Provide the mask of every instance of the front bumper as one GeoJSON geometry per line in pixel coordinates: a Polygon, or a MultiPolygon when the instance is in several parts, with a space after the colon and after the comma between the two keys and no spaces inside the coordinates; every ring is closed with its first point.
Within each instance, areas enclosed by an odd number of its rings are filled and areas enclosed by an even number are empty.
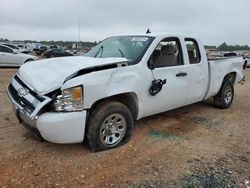
{"type": "Polygon", "coordinates": [[[13,77],[9,86],[8,85],[7,93],[12,105],[14,112],[20,123],[30,130],[41,135],[43,139],[51,142],[58,143],[79,143],[83,141],[84,137],[86,117],[87,114],[86,111],[74,112],[53,112],[41,113],[41,111],[47,104],[51,102],[50,98],[46,96],[35,96],[29,89],[20,79],[21,78],[13,77]],[[21,90],[24,91],[23,88],[26,91],[23,96],[17,93],[21,90]]]}
{"type": "Polygon", "coordinates": [[[86,111],[81,111],[79,112],[51,112],[45,113],[39,116],[36,123],[38,129],[42,137],[46,140],[55,143],[80,143],[83,141],[84,137],[85,128],[86,120],[86,111]]]}

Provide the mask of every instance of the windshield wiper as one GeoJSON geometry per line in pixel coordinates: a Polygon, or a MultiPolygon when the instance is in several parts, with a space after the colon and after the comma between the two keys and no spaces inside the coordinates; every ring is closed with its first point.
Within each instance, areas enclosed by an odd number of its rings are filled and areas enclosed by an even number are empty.
{"type": "Polygon", "coordinates": [[[94,57],[98,57],[97,56],[101,50],[103,53],[103,44],[99,49],[97,53],[96,53],[94,57]]]}

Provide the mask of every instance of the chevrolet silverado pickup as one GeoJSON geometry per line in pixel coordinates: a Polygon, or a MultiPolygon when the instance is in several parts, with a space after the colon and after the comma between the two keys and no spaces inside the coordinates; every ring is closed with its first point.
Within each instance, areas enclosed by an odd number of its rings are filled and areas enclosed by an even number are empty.
{"type": "Polygon", "coordinates": [[[208,99],[213,97],[215,106],[225,109],[231,106],[234,98],[234,85],[238,83],[244,78],[243,71],[244,61],[242,57],[227,58],[208,60],[203,46],[199,39],[187,36],[172,34],[150,34],[124,35],[109,37],[90,50],[85,56],[53,58],[29,62],[21,66],[11,80],[7,90],[14,111],[18,119],[25,127],[38,133],[45,140],[56,143],[80,143],[86,140],[91,150],[98,151],[120,146],[127,142],[132,134],[134,121],[145,117],[208,99]]]}

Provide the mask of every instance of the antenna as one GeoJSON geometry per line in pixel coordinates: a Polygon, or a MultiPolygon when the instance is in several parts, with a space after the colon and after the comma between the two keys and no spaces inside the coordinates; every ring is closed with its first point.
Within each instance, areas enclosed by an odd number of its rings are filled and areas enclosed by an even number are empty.
{"type": "Polygon", "coordinates": [[[151,32],[149,28],[146,32],[146,34],[150,34],[151,32]]]}

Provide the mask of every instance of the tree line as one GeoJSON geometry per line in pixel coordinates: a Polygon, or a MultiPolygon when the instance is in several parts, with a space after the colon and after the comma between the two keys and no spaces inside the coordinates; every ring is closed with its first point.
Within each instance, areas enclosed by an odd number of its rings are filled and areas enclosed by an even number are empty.
{"type": "Polygon", "coordinates": [[[250,47],[247,45],[229,45],[225,42],[223,43],[217,47],[218,46],[211,46],[205,45],[205,48],[208,49],[216,49],[224,51],[230,51],[245,50],[250,50],[250,47]]]}

